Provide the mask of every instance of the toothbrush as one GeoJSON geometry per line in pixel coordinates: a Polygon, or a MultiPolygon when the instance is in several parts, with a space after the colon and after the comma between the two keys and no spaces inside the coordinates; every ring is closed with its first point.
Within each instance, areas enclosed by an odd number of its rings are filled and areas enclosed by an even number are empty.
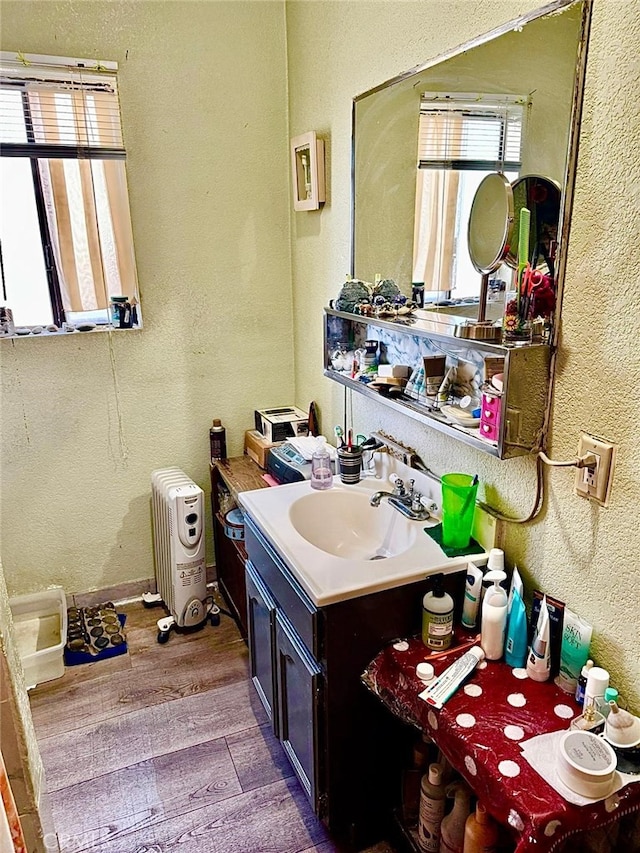
{"type": "Polygon", "coordinates": [[[338,425],[334,427],[334,433],[336,437],[336,438],[340,440],[340,447],[344,447],[345,445],[343,437],[344,433],[342,427],[338,425]]]}

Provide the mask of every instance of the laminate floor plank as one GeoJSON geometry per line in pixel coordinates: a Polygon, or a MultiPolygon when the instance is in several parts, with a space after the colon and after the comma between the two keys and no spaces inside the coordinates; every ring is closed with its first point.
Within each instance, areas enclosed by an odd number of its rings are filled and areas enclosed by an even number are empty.
{"type": "Polygon", "coordinates": [[[50,792],[101,776],[161,755],[167,754],[217,738],[237,733],[266,721],[266,716],[251,682],[246,681],[125,713],[89,726],[40,739],[40,748],[48,780],[47,787],[50,792]]]}
{"type": "Polygon", "coordinates": [[[281,779],[293,777],[294,772],[280,743],[271,730],[270,723],[227,736],[226,740],[242,790],[246,792],[281,779]]]}
{"type": "MultiPolygon", "coordinates": [[[[131,832],[116,839],[100,842],[99,853],[216,853],[298,853],[301,849],[312,848],[327,838],[326,832],[312,812],[299,786],[291,780],[276,782],[266,786],[131,832]]],[[[75,849],[94,853],[96,846],[75,849]]]]}
{"type": "MultiPolygon", "coordinates": [[[[316,818],[269,723],[249,677],[247,648],[231,618],[222,616],[220,625],[187,634],[173,634],[166,645],[157,644],[156,620],[162,616],[162,608],[149,609],[136,602],[117,606],[126,615],[128,653],[117,658],[66,669],[64,677],[36,688],[30,696],[61,853],[337,853],[338,849],[316,818]]],[[[389,847],[379,845],[367,853],[394,853],[389,847]]]]}
{"type": "Polygon", "coordinates": [[[142,672],[137,668],[111,673],[85,684],[71,680],[31,696],[31,704],[36,731],[47,735],[60,734],[108,721],[120,715],[201,693],[247,679],[248,671],[248,653],[245,646],[229,655],[212,654],[205,648],[192,655],[190,650],[195,644],[176,650],[172,656],[168,655],[154,666],[149,666],[142,672]]]}
{"type": "Polygon", "coordinates": [[[74,853],[93,844],[95,849],[102,849],[102,845],[163,821],[242,793],[242,789],[225,739],[221,738],[167,755],[163,755],[95,779],[89,784],[83,782],[53,793],[50,797],[56,827],[65,827],[65,834],[59,838],[62,853],[74,853]]]}

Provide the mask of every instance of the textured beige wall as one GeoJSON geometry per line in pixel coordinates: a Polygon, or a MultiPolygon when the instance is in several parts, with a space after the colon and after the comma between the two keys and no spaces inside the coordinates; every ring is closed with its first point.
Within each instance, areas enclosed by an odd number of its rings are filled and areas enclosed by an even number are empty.
{"type": "MultiPolygon", "coordinates": [[[[2,389],[2,553],[10,593],[25,592],[60,583],[69,594],[153,576],[149,505],[150,471],[169,465],[179,465],[206,490],[208,481],[208,430],[212,416],[226,424],[229,454],[241,453],[244,430],[252,427],[254,407],[292,403],[294,392],[290,259],[284,8],[283,2],[81,2],[6,1],[2,3],[2,49],[115,60],[120,64],[121,97],[133,225],[145,327],[141,332],[5,342],[0,345],[2,389]]],[[[208,559],[214,561],[209,538],[208,559]]]]}
{"type": "Polygon", "coordinates": [[[43,789],[44,772],[36,737],[22,668],[16,642],[3,569],[0,561],[0,747],[20,816],[23,829],[30,851],[34,853],[44,850],[40,818],[38,807],[43,789]]]}
{"type": "MultiPolygon", "coordinates": [[[[640,449],[633,440],[640,412],[637,402],[640,367],[634,318],[638,316],[636,224],[640,163],[638,113],[634,93],[639,71],[640,39],[640,1],[595,0],[575,201],[566,281],[560,363],[557,377],[550,450],[557,458],[574,457],[580,429],[603,434],[620,445],[610,508],[602,509],[572,495],[573,472],[560,469],[549,473],[546,507],[540,519],[528,526],[507,528],[507,558],[522,567],[529,592],[534,583],[559,597],[594,625],[594,654],[636,710],[640,711],[640,663],[638,653],[640,609],[640,527],[638,521],[640,449]]],[[[328,202],[320,213],[296,213],[293,228],[293,269],[295,320],[296,385],[299,402],[313,397],[319,403],[325,431],[343,420],[343,389],[322,376],[322,309],[337,293],[349,268],[351,99],[354,95],[535,7],[536,2],[451,0],[426,0],[399,2],[316,2],[293,0],[287,4],[290,128],[293,134],[313,128],[327,139],[328,202]]],[[[412,444],[435,471],[458,470],[478,473],[489,502],[510,513],[527,514],[534,498],[535,469],[532,459],[517,459],[500,462],[356,395],[352,402],[354,424],[360,431],[381,427],[412,444]]]]}

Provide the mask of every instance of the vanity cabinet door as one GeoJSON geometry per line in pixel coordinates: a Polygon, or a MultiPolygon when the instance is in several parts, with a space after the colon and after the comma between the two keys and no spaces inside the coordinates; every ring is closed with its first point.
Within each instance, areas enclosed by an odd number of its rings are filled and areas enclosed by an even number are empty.
{"type": "Polygon", "coordinates": [[[318,723],[321,683],[321,672],[317,663],[301,643],[285,618],[277,610],[276,617],[276,668],[278,688],[279,722],[279,736],[288,757],[317,814],[319,792],[318,788],[320,747],[318,733],[320,728],[318,723]]]}
{"type": "Polygon", "coordinates": [[[276,701],[274,661],[275,657],[276,603],[249,560],[246,565],[246,581],[248,632],[248,642],[250,654],[250,666],[251,678],[261,701],[271,722],[274,733],[278,735],[278,718],[276,701]]]}

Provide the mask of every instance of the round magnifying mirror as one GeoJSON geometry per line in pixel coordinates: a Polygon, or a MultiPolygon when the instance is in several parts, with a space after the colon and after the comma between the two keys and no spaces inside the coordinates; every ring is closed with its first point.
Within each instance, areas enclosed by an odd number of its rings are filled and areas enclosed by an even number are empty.
{"type": "Polygon", "coordinates": [[[512,185],[502,173],[491,173],[482,180],[473,199],[468,227],[468,246],[470,258],[475,269],[482,274],[488,274],[494,271],[503,261],[512,241],[514,214],[514,203],[512,185]]]}
{"type": "MultiPolygon", "coordinates": [[[[543,269],[553,277],[555,276],[554,265],[558,226],[560,214],[561,190],[559,185],[551,179],[535,175],[520,177],[512,183],[514,206],[514,234],[519,234],[520,212],[524,206],[531,211],[529,240],[530,254],[529,261],[534,269],[543,269]]],[[[512,268],[517,268],[517,242],[510,246],[504,261],[512,268]]]]}

